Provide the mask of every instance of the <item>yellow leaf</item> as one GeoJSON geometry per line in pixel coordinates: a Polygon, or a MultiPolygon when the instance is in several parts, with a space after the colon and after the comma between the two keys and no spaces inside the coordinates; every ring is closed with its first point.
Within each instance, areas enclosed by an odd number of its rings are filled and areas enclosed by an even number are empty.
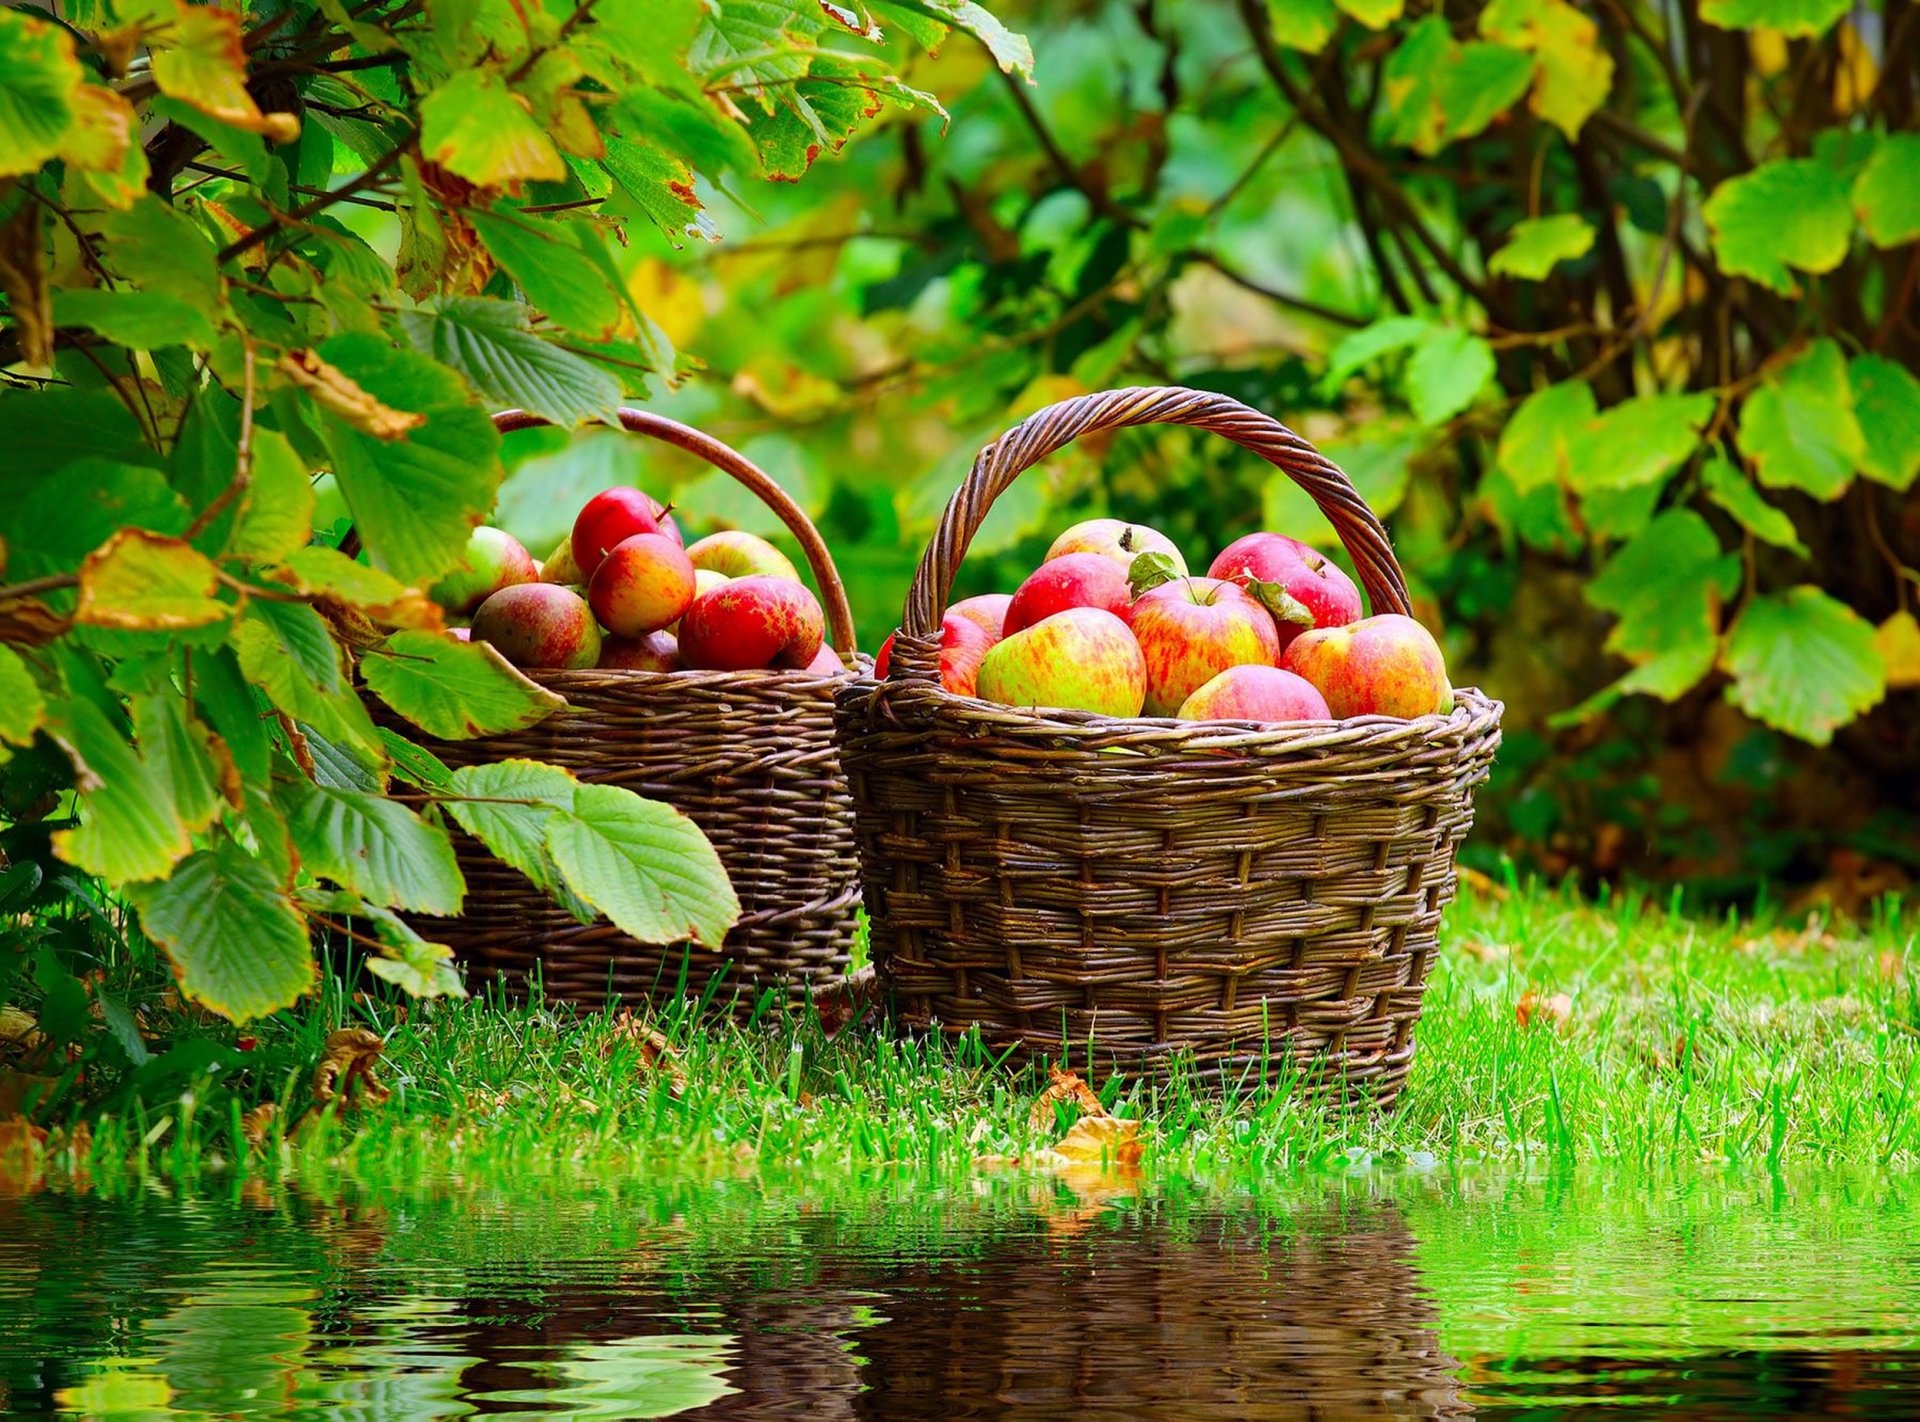
{"type": "Polygon", "coordinates": [[[131,105],[115,91],[100,85],[82,84],[74,95],[75,124],[63,138],[60,155],[69,165],[91,171],[112,172],[123,166],[136,126],[135,116],[131,105]]]}
{"type": "Polygon", "coordinates": [[[85,559],[79,571],[79,593],[74,620],[91,626],[142,631],[169,631],[204,626],[228,617],[232,609],[213,597],[220,583],[214,564],[184,540],[162,536],[131,526],[118,531],[85,559]]]}
{"type": "Polygon", "coordinates": [[[1575,138],[1588,117],[1606,100],[1614,70],[1613,58],[1599,42],[1596,22],[1564,0],[1495,0],[1482,15],[1479,29],[1484,38],[1534,54],[1536,63],[1531,102],[1534,112],[1575,138]]]}
{"type": "Polygon", "coordinates": [[[167,48],[156,48],[152,58],[153,78],[161,91],[228,125],[263,135],[275,143],[290,143],[299,133],[298,120],[290,113],[263,113],[246,88],[246,58],[239,15],[213,7],[176,0],[176,20],[165,34],[171,42],[167,48]]]}
{"type": "Polygon", "coordinates": [[[1105,1115],[1086,1115],[1078,1119],[1063,1139],[1052,1148],[1051,1154],[1069,1163],[1106,1161],[1119,1166],[1130,1167],[1139,1164],[1143,1148],[1137,1137],[1139,1122],[1105,1115]]]}
{"type": "Polygon", "coordinates": [[[627,276],[627,289],[635,304],[660,327],[674,347],[682,349],[688,346],[704,321],[705,303],[698,280],[657,258],[642,258],[627,276]]]}
{"type": "Polygon", "coordinates": [[[1886,665],[1886,684],[1891,689],[1920,688],[1920,622],[1912,612],[1901,611],[1888,618],[1875,632],[1875,645],[1886,665]]]}

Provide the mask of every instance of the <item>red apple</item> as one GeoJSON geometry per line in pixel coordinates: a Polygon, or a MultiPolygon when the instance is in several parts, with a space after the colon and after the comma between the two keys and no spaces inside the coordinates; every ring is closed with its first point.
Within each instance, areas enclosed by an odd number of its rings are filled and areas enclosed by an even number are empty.
{"type": "Polygon", "coordinates": [[[962,600],[948,609],[949,613],[966,618],[985,629],[993,641],[999,641],[1005,634],[1005,622],[1008,608],[1011,602],[1011,595],[1001,593],[980,594],[962,600]]]}
{"type": "Polygon", "coordinates": [[[803,670],[818,675],[840,675],[847,671],[846,665],[835,650],[823,641],[819,651],[803,670]]]}
{"type": "MultiPolygon", "coordinates": [[[[695,567],[695,599],[732,580],[727,575],[707,569],[695,567]]],[[[677,636],[679,624],[677,620],[664,630],[677,636]]]]}
{"type": "Polygon", "coordinates": [[[1146,668],[1139,645],[1122,618],[1102,608],[1078,607],[1059,612],[992,645],[980,663],[976,693],[983,699],[1009,705],[1085,710],[1111,716],[1128,717],[1139,715],[1146,692],[1146,668]]]}
{"type": "MultiPolygon", "coordinates": [[[[978,624],[950,609],[943,617],[940,659],[940,676],[943,687],[956,695],[976,696],[979,667],[985,655],[996,643],[995,639],[978,624]]],[[[890,635],[881,646],[874,668],[875,677],[884,679],[888,673],[894,636],[890,635]]]]}
{"type": "MultiPolygon", "coordinates": [[[[1306,608],[1316,629],[1351,624],[1363,615],[1361,593],[1344,571],[1303,542],[1277,533],[1259,532],[1235,540],[1215,558],[1208,571],[1208,576],[1246,583],[1253,580],[1277,585],[1306,608]]],[[[1276,616],[1284,649],[1306,626],[1276,616]]]]}
{"type": "Polygon", "coordinates": [[[446,611],[458,615],[470,614],[477,606],[502,588],[537,580],[540,571],[525,547],[504,530],[483,525],[472,529],[459,566],[428,589],[428,596],[446,611]]]}
{"type": "Polygon", "coordinates": [[[1183,578],[1149,589],[1133,604],[1129,621],[1145,660],[1147,681],[1144,709],[1149,716],[1174,715],[1188,696],[1228,667],[1250,663],[1275,665],[1282,649],[1273,617],[1237,584],[1209,578],[1183,578]]]}
{"type": "Polygon", "coordinates": [[[472,637],[492,644],[509,662],[524,668],[581,669],[594,667],[599,657],[603,637],[587,602],[572,591],[552,584],[530,582],[501,589],[483,602],[473,617],[472,637]]]}
{"type": "Polygon", "coordinates": [[[1132,596],[1127,573],[1116,561],[1101,554],[1084,552],[1064,555],[1045,562],[1028,577],[1012,595],[1003,623],[1003,635],[1010,637],[1052,615],[1073,608],[1098,608],[1126,620],[1132,596]]]}
{"type": "Polygon", "coordinates": [[[1251,663],[1229,667],[1200,686],[1182,703],[1175,714],[1182,720],[1240,720],[1275,722],[1331,719],[1331,712],[1321,693],[1301,676],[1278,667],[1251,663]]]}
{"type": "Polygon", "coordinates": [[[597,665],[604,669],[624,669],[655,672],[668,672],[680,669],[677,639],[665,631],[653,631],[638,637],[608,636],[604,640],[597,665]]]}
{"type": "Polygon", "coordinates": [[[1287,648],[1282,664],[1311,682],[1325,698],[1334,718],[1377,715],[1405,718],[1450,711],[1454,701],[1441,650],[1432,635],[1412,617],[1386,613],[1341,626],[1303,631],[1287,648]]]}
{"type": "Polygon", "coordinates": [[[798,570],[781,550],[766,540],[744,531],[726,530],[704,537],[688,547],[687,552],[696,569],[709,570],[730,577],[761,575],[784,577],[794,581],[800,581],[798,570]]]}
{"type": "Polygon", "coordinates": [[[1116,562],[1123,572],[1130,570],[1134,558],[1143,552],[1162,552],[1171,558],[1179,575],[1185,576],[1189,569],[1178,549],[1167,536],[1147,526],[1110,518],[1098,518],[1077,523],[1060,534],[1049,548],[1045,561],[1080,552],[1099,553],[1116,562]]]}
{"type": "Polygon", "coordinates": [[[583,579],[590,579],[608,552],[625,539],[643,533],[659,533],[679,546],[683,538],[665,506],[637,488],[622,486],[603,491],[590,499],[577,516],[569,542],[575,564],[583,579]]]}
{"type": "Polygon", "coordinates": [[[639,534],[622,541],[609,552],[588,583],[588,600],[601,624],[617,636],[635,637],[663,628],[678,620],[696,596],[696,573],[685,551],[662,534],[639,534]]]}
{"type": "Polygon", "coordinates": [[[812,662],[824,640],[824,613],[811,591],[799,582],[763,574],[734,579],[694,600],[680,620],[680,656],[689,667],[719,670],[743,670],[773,667],[804,670],[812,662]]]}

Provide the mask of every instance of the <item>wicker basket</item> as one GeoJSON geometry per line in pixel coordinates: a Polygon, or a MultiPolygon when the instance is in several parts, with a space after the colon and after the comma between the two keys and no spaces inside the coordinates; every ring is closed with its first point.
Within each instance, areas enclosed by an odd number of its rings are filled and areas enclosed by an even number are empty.
{"type": "Polygon", "coordinates": [[[912,582],[887,681],[863,678],[840,689],[836,714],[854,800],[875,967],[902,1025],[980,1035],[1014,1064],[1066,1049],[1093,1068],[1163,1078],[1176,1064],[1213,1082],[1272,1083],[1294,1078],[1389,1105],[1405,1079],[1441,913],[1455,892],[1454,858],[1498,742],[1501,705],[1467,688],[1451,715],[1288,724],[1202,723],[1014,708],[946,693],[937,680],[938,628],[955,573],[990,504],[1024,471],[1079,436],[1146,423],[1179,423],[1220,434],[1282,468],[1319,504],[1352,556],[1375,612],[1408,610],[1405,586],[1384,530],[1340,470],[1280,423],[1221,394],[1150,387],[1073,398],[1041,410],[984,449],[946,510],[912,582]]]}
{"type": "MultiPolygon", "coordinates": [[[[844,975],[860,898],[854,864],[852,812],[833,734],[832,694],[851,673],[684,671],[662,673],[609,669],[526,673],[567,700],[567,707],[523,732],[463,741],[431,739],[369,697],[376,719],[414,738],[454,768],[518,757],[559,765],[586,781],[617,785],[678,807],[706,832],[730,876],[744,913],[722,947],[641,944],[604,921],[584,924],[465,834],[454,837],[469,891],[461,918],[418,920],[422,933],[447,945],[472,969],[519,984],[538,968],[547,996],[596,1005],[613,996],[662,1002],[684,991],[700,993],[723,971],[718,999],[750,1012],[763,988],[777,985],[792,1004],[844,975]]],[[[670,419],[641,410],[621,409],[622,426],[690,452],[737,479],[763,501],[797,538],[821,592],[829,642],[846,662],[855,660],[852,614],[834,562],[807,514],[766,473],[722,442],[670,419]]],[[[503,432],[547,423],[520,410],[494,416],[503,432]]]]}

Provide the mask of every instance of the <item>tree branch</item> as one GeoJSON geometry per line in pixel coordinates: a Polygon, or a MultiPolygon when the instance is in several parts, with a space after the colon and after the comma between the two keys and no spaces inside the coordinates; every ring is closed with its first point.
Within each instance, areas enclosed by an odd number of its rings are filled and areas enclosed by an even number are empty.
{"type": "Polygon", "coordinates": [[[275,214],[271,221],[241,237],[220,251],[217,261],[223,265],[257,246],[282,227],[300,224],[337,203],[348,200],[355,194],[373,186],[392,170],[417,143],[419,132],[414,128],[373,166],[339,189],[332,190],[288,214],[275,214]]]}

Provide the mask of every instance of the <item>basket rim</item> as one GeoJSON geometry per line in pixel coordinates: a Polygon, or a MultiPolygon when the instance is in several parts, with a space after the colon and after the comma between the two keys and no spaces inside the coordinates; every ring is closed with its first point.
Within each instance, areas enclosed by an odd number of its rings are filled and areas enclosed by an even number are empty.
{"type": "Polygon", "coordinates": [[[1436,747],[1497,734],[1506,706],[1473,687],[1456,688],[1454,710],[1411,718],[1372,715],[1339,719],[1276,723],[1226,720],[1196,721],[1162,717],[1117,717],[1067,709],[1017,707],[953,693],[936,684],[876,679],[868,675],[850,681],[837,697],[843,706],[865,700],[875,718],[902,721],[964,721],[964,733],[974,739],[997,733],[1081,743],[1086,749],[1121,747],[1134,750],[1215,752],[1230,751],[1270,755],[1380,747],[1403,740],[1436,747]]]}
{"type": "Polygon", "coordinates": [[[870,678],[873,659],[865,653],[840,654],[836,648],[836,655],[852,656],[853,665],[844,665],[838,672],[816,672],[801,668],[755,668],[728,670],[680,668],[665,672],[633,668],[514,668],[520,675],[560,691],[570,686],[582,689],[603,682],[638,684],[659,683],[680,688],[709,685],[776,688],[785,687],[797,688],[811,683],[844,684],[870,678]]]}

